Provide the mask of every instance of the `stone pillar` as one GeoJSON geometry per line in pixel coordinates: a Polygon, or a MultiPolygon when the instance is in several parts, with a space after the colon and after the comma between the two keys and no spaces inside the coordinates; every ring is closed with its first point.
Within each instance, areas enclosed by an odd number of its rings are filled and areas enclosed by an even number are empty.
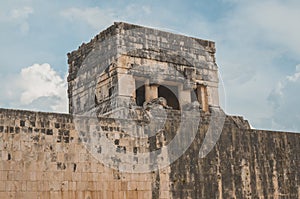
{"type": "Polygon", "coordinates": [[[179,88],[179,102],[181,106],[187,104],[191,102],[191,93],[190,89],[184,89],[183,85],[180,85],[179,88]]]}
{"type": "Polygon", "coordinates": [[[158,86],[160,85],[154,84],[149,84],[149,80],[147,80],[145,84],[145,101],[148,102],[156,98],[158,98],[158,86]]]}
{"type": "Polygon", "coordinates": [[[207,86],[208,97],[208,101],[209,105],[217,107],[219,107],[219,98],[218,85],[210,84],[212,85],[207,86]]]}
{"type": "Polygon", "coordinates": [[[201,98],[202,110],[206,112],[209,111],[208,101],[208,97],[207,88],[205,85],[199,85],[199,86],[197,90],[198,99],[200,100],[201,98]],[[200,97],[199,95],[200,93],[200,97]]]}

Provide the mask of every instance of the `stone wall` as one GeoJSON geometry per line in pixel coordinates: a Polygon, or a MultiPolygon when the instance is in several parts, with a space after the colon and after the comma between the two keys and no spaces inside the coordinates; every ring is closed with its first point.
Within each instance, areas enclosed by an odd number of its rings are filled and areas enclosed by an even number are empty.
{"type": "MultiPolygon", "coordinates": [[[[157,171],[139,174],[126,173],[106,167],[95,159],[87,150],[74,127],[72,116],[66,114],[46,113],[16,110],[0,109],[0,158],[0,198],[83,198],[87,199],[102,198],[248,198],[300,198],[300,152],[300,134],[254,130],[247,128],[247,122],[243,122],[242,118],[227,116],[221,137],[211,152],[204,159],[199,159],[198,155],[201,144],[207,131],[209,119],[208,115],[202,115],[202,121],[196,138],[185,154],[168,167],[157,171]]],[[[110,129],[116,124],[106,121],[100,121],[110,129]]],[[[150,147],[159,147],[160,143],[154,139],[150,147]]],[[[166,127],[169,136],[175,133],[171,128],[166,127]]],[[[180,119],[173,114],[174,121],[180,119]]],[[[135,149],[126,148],[128,152],[135,149]]],[[[121,141],[114,144],[121,145],[121,141]]]]}
{"type": "Polygon", "coordinates": [[[93,157],[86,149],[74,128],[71,116],[62,114],[46,113],[0,109],[0,134],[1,138],[0,143],[1,156],[0,169],[0,198],[26,198],[30,199],[39,198],[45,199],[50,198],[62,198],[66,199],[83,198],[87,199],[102,198],[151,198],[152,192],[152,183],[154,178],[152,173],[146,174],[139,174],[121,173],[117,171],[106,167],[93,158],[93,157]]]}
{"type": "Polygon", "coordinates": [[[258,198],[300,198],[300,162],[299,158],[300,142],[300,134],[295,133],[279,132],[245,129],[238,128],[235,122],[232,120],[226,122],[219,140],[212,151],[203,159],[199,159],[197,155],[199,151],[199,143],[203,139],[205,132],[205,128],[201,128],[200,133],[191,146],[187,153],[171,165],[170,179],[172,187],[172,198],[258,198]]]}

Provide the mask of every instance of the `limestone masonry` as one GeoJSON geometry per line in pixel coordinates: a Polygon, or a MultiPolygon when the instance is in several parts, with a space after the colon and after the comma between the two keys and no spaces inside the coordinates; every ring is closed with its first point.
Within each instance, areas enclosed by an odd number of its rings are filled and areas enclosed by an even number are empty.
{"type": "Polygon", "coordinates": [[[224,114],[219,104],[218,87],[218,69],[215,58],[215,43],[213,42],[121,22],[114,24],[94,37],[89,43],[81,45],[78,50],[68,53],[69,74],[68,79],[69,114],[50,113],[19,110],[0,109],[0,199],[12,198],[45,199],[50,198],[77,199],[124,198],[128,199],[159,198],[163,199],[200,198],[279,198],[300,199],[300,134],[294,133],[265,131],[252,129],[246,120],[239,116],[229,116],[224,114]],[[199,153],[203,148],[208,153],[200,158],[199,153]]]}

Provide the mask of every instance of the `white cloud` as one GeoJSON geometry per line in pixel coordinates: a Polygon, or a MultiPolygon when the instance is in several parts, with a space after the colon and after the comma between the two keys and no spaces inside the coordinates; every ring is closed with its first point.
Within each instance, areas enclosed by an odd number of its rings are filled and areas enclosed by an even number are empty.
{"type": "Polygon", "coordinates": [[[97,30],[105,27],[106,26],[111,25],[113,21],[113,11],[111,10],[103,10],[98,7],[92,7],[90,8],[69,8],[65,10],[63,10],[60,14],[64,17],[73,22],[79,21],[87,23],[92,28],[97,30]]]}
{"type": "Polygon", "coordinates": [[[300,68],[296,67],[296,72],[292,75],[287,77],[283,80],[279,82],[277,87],[271,92],[268,99],[273,106],[273,115],[269,118],[272,118],[272,122],[273,128],[284,130],[295,131],[299,131],[300,127],[300,110],[299,106],[300,98],[299,94],[300,86],[300,73],[298,69],[300,68]]]}
{"type": "Polygon", "coordinates": [[[64,87],[64,83],[60,76],[57,75],[55,71],[51,68],[49,64],[35,64],[31,66],[23,69],[22,69],[21,73],[21,77],[22,85],[21,85],[25,91],[22,93],[21,98],[21,103],[24,104],[28,104],[32,102],[34,100],[42,96],[48,96],[59,95],[65,92],[64,87]]]}
{"type": "Polygon", "coordinates": [[[298,82],[296,81],[300,80],[300,64],[299,64],[297,65],[296,66],[296,71],[293,75],[289,76],[287,76],[287,80],[289,80],[291,82],[298,82]]]}
{"type": "MultiPolygon", "coordinates": [[[[157,15],[153,13],[152,7],[147,5],[143,5],[139,3],[130,3],[125,6],[119,3],[115,2],[115,8],[104,8],[94,7],[76,8],[74,7],[65,9],[60,12],[61,16],[67,19],[77,26],[78,26],[78,21],[81,26],[81,23],[86,24],[90,27],[98,31],[100,31],[110,26],[114,22],[123,21],[127,21],[130,23],[134,23],[142,25],[149,25],[147,26],[159,25],[162,19],[157,15]]],[[[158,14],[160,15],[166,13],[166,9],[163,11],[158,14]]],[[[171,19],[174,19],[173,15],[171,19]]]]}
{"type": "Polygon", "coordinates": [[[148,6],[142,6],[142,9],[145,13],[146,14],[148,15],[152,13],[152,11],[150,7],[148,6]]]}
{"type": "Polygon", "coordinates": [[[258,26],[261,31],[261,37],[273,43],[286,47],[298,55],[300,55],[300,39],[299,34],[300,30],[300,26],[296,25],[299,23],[300,15],[299,9],[300,5],[300,1],[275,1],[261,1],[254,4],[250,6],[245,9],[246,14],[249,16],[249,21],[258,26]]]}
{"type": "Polygon", "coordinates": [[[25,6],[25,7],[17,9],[15,9],[11,10],[10,14],[10,18],[16,20],[16,19],[20,19],[23,20],[28,18],[30,14],[32,14],[34,11],[32,7],[25,6]]]}
{"type": "Polygon", "coordinates": [[[66,78],[62,79],[51,67],[50,65],[45,63],[46,64],[36,64],[22,69],[20,74],[11,75],[4,78],[3,79],[6,83],[3,90],[0,96],[6,96],[1,98],[0,97],[1,103],[11,106],[19,108],[32,109],[46,111],[67,112],[67,89],[66,78]]]}
{"type": "Polygon", "coordinates": [[[300,72],[300,64],[299,64],[297,65],[296,66],[296,72],[300,72]]]}
{"type": "Polygon", "coordinates": [[[19,27],[19,29],[22,34],[26,34],[29,30],[30,28],[28,20],[29,16],[34,13],[34,9],[33,8],[28,6],[24,6],[24,7],[17,8],[11,9],[11,10],[7,12],[2,12],[4,13],[0,14],[0,22],[3,22],[8,23],[11,25],[19,27]]]}
{"type": "Polygon", "coordinates": [[[123,17],[129,19],[136,18],[136,20],[139,19],[143,18],[148,15],[152,13],[151,7],[144,5],[141,6],[140,4],[130,4],[126,6],[124,11],[126,12],[123,15],[123,17]]]}
{"type": "Polygon", "coordinates": [[[300,79],[300,72],[299,72],[295,73],[295,74],[291,76],[287,76],[287,79],[292,82],[295,82],[300,79]]]}

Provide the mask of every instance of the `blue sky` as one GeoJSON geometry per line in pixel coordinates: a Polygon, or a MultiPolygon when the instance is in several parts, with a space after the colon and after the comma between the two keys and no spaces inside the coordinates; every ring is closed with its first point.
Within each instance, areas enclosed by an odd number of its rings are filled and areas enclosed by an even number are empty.
{"type": "Polygon", "coordinates": [[[217,62],[223,82],[225,93],[222,97],[222,105],[227,114],[242,115],[248,119],[253,127],[263,129],[274,129],[286,131],[300,131],[300,28],[299,24],[300,16],[300,0],[268,0],[262,1],[254,0],[250,1],[242,0],[184,1],[175,0],[155,1],[103,1],[89,0],[57,1],[12,0],[10,1],[1,1],[0,6],[0,80],[1,84],[0,95],[0,107],[49,111],[67,112],[66,83],[65,79],[67,72],[67,53],[78,48],[82,42],[87,42],[95,35],[116,21],[124,21],[152,27],[201,38],[215,41],[217,48],[217,62]]]}

